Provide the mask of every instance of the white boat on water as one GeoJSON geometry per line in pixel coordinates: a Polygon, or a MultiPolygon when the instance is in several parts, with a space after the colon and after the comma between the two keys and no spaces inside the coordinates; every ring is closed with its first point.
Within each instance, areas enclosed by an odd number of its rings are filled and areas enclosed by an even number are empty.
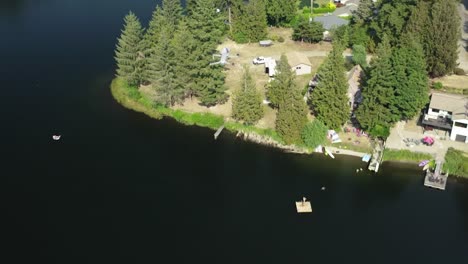
{"type": "Polygon", "coordinates": [[[335,158],[331,151],[329,149],[325,148],[323,149],[325,149],[325,153],[330,156],[330,157],[334,159],[335,158]]]}
{"type": "Polygon", "coordinates": [[[54,135],[52,136],[53,140],[57,141],[60,140],[61,136],[62,135],[54,135]]]}

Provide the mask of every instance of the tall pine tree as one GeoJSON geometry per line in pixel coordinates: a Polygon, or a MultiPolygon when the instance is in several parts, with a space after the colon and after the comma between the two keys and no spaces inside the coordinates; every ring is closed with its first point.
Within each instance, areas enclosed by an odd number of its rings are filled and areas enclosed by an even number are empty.
{"type": "Polygon", "coordinates": [[[305,125],[307,122],[307,107],[300,89],[294,84],[292,87],[288,87],[288,92],[284,96],[278,108],[277,116],[276,121],[276,130],[283,139],[287,144],[298,143],[302,143],[302,139],[301,134],[305,125]]]}
{"type": "Polygon", "coordinates": [[[344,60],[342,53],[342,47],[336,44],[333,49],[329,54],[325,62],[321,66],[318,72],[319,81],[317,86],[312,93],[311,101],[316,117],[328,127],[334,129],[341,129],[342,125],[348,120],[350,113],[350,107],[348,103],[348,98],[347,94],[348,86],[345,75],[344,60]]]}
{"type": "Polygon", "coordinates": [[[452,72],[455,68],[457,64],[458,54],[458,41],[460,37],[460,18],[457,9],[457,2],[454,0],[434,0],[431,10],[431,23],[429,28],[430,46],[430,53],[427,61],[429,73],[434,77],[442,76],[452,72]]]}
{"type": "Polygon", "coordinates": [[[410,119],[419,113],[428,101],[428,95],[429,91],[425,60],[422,48],[416,40],[410,36],[404,36],[404,39],[398,48],[395,49],[392,55],[392,63],[395,73],[395,77],[398,82],[395,88],[394,104],[397,108],[401,119],[410,119]]]}
{"type": "Polygon", "coordinates": [[[353,16],[352,17],[353,23],[358,24],[363,24],[371,21],[374,15],[374,1],[372,0],[361,0],[356,11],[353,12],[353,16]]]}
{"type": "Polygon", "coordinates": [[[268,23],[273,26],[280,26],[289,23],[296,14],[297,9],[296,0],[266,0],[266,6],[268,23]]]}
{"type": "Polygon", "coordinates": [[[237,120],[243,121],[247,124],[254,124],[263,117],[263,107],[261,98],[260,94],[256,91],[255,83],[250,73],[248,66],[244,64],[244,72],[242,77],[241,86],[239,90],[235,94],[233,98],[232,115],[237,120]]]}
{"type": "Polygon", "coordinates": [[[143,29],[137,17],[131,11],[124,19],[125,24],[120,37],[118,38],[118,42],[115,53],[115,57],[117,64],[117,75],[122,78],[124,78],[129,85],[137,86],[141,83],[142,75],[141,62],[144,56],[141,51],[142,49],[142,43],[143,29]]]}
{"type": "Polygon", "coordinates": [[[384,137],[388,136],[387,133],[392,123],[398,120],[399,115],[394,113],[397,111],[394,106],[395,100],[395,86],[398,82],[395,78],[395,73],[391,62],[392,50],[388,38],[384,35],[381,42],[377,48],[377,59],[372,61],[369,77],[362,89],[363,102],[359,106],[356,112],[357,119],[362,127],[373,135],[373,136],[384,137]],[[383,129],[384,133],[380,133],[383,129]]]}
{"type": "Polygon", "coordinates": [[[291,71],[291,67],[288,62],[287,57],[283,54],[282,54],[279,62],[276,68],[276,75],[274,80],[270,84],[267,90],[267,97],[273,107],[277,108],[285,96],[289,91],[290,88],[294,86],[295,78],[295,73],[291,71]]]}
{"type": "Polygon", "coordinates": [[[216,52],[215,47],[220,41],[225,28],[224,19],[221,12],[219,12],[214,0],[190,0],[188,3],[188,27],[198,48],[192,53],[191,60],[193,72],[193,77],[196,87],[196,94],[199,98],[202,105],[209,106],[226,101],[227,97],[225,93],[226,88],[224,85],[224,74],[221,66],[209,66],[212,61],[212,55],[216,52]]]}

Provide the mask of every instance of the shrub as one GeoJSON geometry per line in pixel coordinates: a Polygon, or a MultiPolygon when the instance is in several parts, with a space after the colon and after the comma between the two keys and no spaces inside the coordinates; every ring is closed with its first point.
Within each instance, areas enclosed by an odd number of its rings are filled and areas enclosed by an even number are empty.
{"type": "Polygon", "coordinates": [[[239,32],[234,34],[233,33],[232,39],[237,43],[242,44],[247,43],[249,42],[248,37],[243,33],[239,32]]]}
{"type": "Polygon", "coordinates": [[[443,88],[443,84],[440,82],[434,82],[432,86],[433,89],[437,90],[441,90],[443,88]]]}
{"type": "Polygon", "coordinates": [[[465,153],[461,151],[453,149],[454,148],[449,148],[445,157],[445,162],[443,168],[446,172],[448,170],[449,174],[458,176],[467,177],[468,177],[468,153],[465,153]]]}
{"type": "Polygon", "coordinates": [[[385,139],[389,136],[390,132],[390,128],[389,127],[385,127],[381,125],[376,125],[376,126],[372,128],[369,132],[369,133],[371,136],[385,139]]]}
{"type": "Polygon", "coordinates": [[[327,132],[328,130],[326,126],[320,121],[316,119],[315,121],[310,122],[305,125],[301,135],[304,142],[306,146],[310,148],[314,148],[326,142],[327,132]]]}
{"type": "Polygon", "coordinates": [[[463,69],[459,68],[455,68],[454,70],[454,74],[459,75],[466,75],[465,71],[463,69]]]}
{"type": "Polygon", "coordinates": [[[273,41],[278,41],[279,40],[279,36],[277,35],[271,35],[269,38],[273,41]]]}
{"type": "Polygon", "coordinates": [[[353,45],[352,54],[352,60],[355,65],[359,65],[364,68],[367,64],[366,59],[366,50],[364,46],[360,45],[353,45]]]}
{"type": "Polygon", "coordinates": [[[281,35],[278,39],[278,42],[283,43],[285,40],[281,35]]]}

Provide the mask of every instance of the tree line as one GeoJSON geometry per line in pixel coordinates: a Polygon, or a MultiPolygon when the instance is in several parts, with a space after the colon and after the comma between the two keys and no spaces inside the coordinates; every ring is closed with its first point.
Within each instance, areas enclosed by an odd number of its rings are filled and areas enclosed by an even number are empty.
{"type": "Polygon", "coordinates": [[[116,47],[115,57],[117,64],[117,75],[126,80],[130,86],[150,85],[155,95],[155,101],[166,106],[181,102],[188,97],[197,96],[202,105],[208,106],[227,101],[226,88],[224,84],[224,75],[220,66],[210,66],[215,50],[226,30],[223,13],[217,8],[215,0],[189,0],[184,14],[179,0],[162,0],[162,6],[157,6],[150,21],[147,29],[143,28],[137,17],[131,12],[124,18],[124,26],[116,47]]]}
{"type": "Polygon", "coordinates": [[[378,45],[387,37],[391,46],[395,47],[399,45],[404,35],[409,35],[415,39],[422,47],[426,62],[426,68],[429,75],[433,77],[437,77],[452,73],[455,69],[457,65],[458,50],[458,41],[460,37],[460,20],[457,9],[458,0],[382,0],[375,3],[371,0],[361,0],[357,10],[353,15],[352,21],[351,30],[355,39],[350,41],[353,44],[360,44],[366,46],[372,53],[378,45]]]}

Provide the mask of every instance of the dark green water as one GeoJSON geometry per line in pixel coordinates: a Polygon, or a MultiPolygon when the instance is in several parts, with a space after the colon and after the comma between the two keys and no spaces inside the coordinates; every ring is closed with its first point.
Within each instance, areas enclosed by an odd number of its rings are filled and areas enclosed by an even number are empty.
{"type": "Polygon", "coordinates": [[[355,169],[363,166],[359,159],[338,157],[335,161],[322,156],[307,156],[284,154],[276,150],[236,140],[226,132],[217,141],[213,141],[213,131],[194,127],[185,127],[169,120],[157,121],[125,109],[113,101],[108,88],[114,72],[113,50],[125,13],[132,9],[145,23],[150,16],[156,1],[146,0],[42,0],[8,1],[2,0],[0,4],[0,30],[1,130],[1,217],[2,263],[296,263],[468,263],[468,184],[451,180],[445,193],[422,187],[422,176],[418,168],[410,165],[384,165],[377,176],[365,172],[355,175],[355,169]],[[314,214],[297,216],[293,203],[303,196],[312,200],[314,214]],[[60,142],[53,142],[50,136],[59,132],[64,136],[60,142]]]}

